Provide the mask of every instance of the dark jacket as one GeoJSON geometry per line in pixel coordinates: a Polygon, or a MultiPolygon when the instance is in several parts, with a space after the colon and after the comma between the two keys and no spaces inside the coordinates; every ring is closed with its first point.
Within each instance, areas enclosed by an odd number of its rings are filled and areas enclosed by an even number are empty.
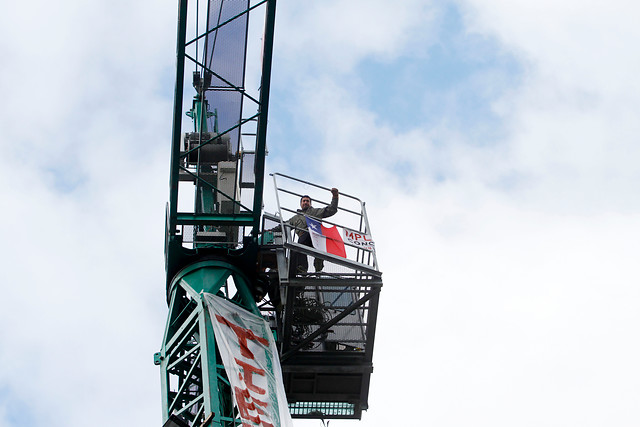
{"type": "Polygon", "coordinates": [[[331,202],[328,206],[321,208],[316,208],[310,207],[303,211],[304,210],[299,209],[297,214],[285,222],[286,223],[296,228],[295,231],[299,237],[304,234],[307,227],[305,216],[307,216],[319,219],[329,217],[333,215],[337,212],[338,204],[338,197],[333,197],[331,202]]]}

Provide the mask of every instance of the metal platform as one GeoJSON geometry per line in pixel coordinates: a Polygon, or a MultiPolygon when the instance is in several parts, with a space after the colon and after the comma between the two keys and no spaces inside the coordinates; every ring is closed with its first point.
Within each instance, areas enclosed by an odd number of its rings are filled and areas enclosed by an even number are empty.
{"type": "MultiPolygon", "coordinates": [[[[294,212],[295,205],[303,194],[315,192],[318,196],[312,196],[313,202],[318,205],[331,196],[328,189],[282,175],[276,175],[279,210],[277,215],[263,215],[263,230],[276,230],[264,234],[261,248],[260,267],[270,283],[270,303],[262,309],[275,313],[275,321],[283,375],[291,415],[295,418],[334,418],[359,419],[368,406],[368,391],[373,366],[372,361],[379,295],[382,285],[381,273],[378,269],[375,252],[345,242],[346,257],[336,256],[296,242],[293,228],[286,223],[282,215],[294,212]],[[324,261],[320,272],[293,272],[290,263],[294,254],[308,257],[308,264],[313,268],[315,259],[324,261]],[[292,188],[301,183],[304,192],[292,188]]],[[[338,214],[322,221],[330,225],[371,237],[363,201],[341,193],[338,214]]]]}

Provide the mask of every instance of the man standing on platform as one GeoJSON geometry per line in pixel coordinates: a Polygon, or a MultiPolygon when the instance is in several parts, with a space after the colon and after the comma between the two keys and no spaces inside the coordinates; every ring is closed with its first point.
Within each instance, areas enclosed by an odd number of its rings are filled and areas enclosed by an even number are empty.
{"type": "MultiPolygon", "coordinates": [[[[298,213],[285,222],[293,227],[298,237],[298,243],[306,246],[313,247],[310,235],[307,229],[307,223],[305,217],[307,216],[320,219],[332,216],[337,212],[338,204],[339,192],[337,188],[332,188],[331,192],[333,196],[330,204],[323,208],[313,208],[311,199],[307,194],[301,197],[298,213]]],[[[291,253],[289,277],[301,273],[306,273],[308,269],[307,255],[302,253],[292,251],[291,253]]],[[[316,272],[322,271],[324,264],[322,259],[314,258],[314,267],[316,272]]]]}

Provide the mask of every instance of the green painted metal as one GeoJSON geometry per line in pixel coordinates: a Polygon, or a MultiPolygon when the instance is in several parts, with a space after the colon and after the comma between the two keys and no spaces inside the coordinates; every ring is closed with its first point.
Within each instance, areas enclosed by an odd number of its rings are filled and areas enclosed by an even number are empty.
{"type": "MultiPolygon", "coordinates": [[[[203,293],[211,293],[223,296],[255,314],[261,314],[255,303],[257,246],[263,197],[269,86],[275,14],[275,0],[265,0],[249,6],[246,10],[198,34],[198,25],[193,23],[193,17],[198,15],[199,7],[196,1],[196,14],[188,6],[188,0],[179,0],[176,73],[173,118],[169,201],[167,209],[165,249],[167,297],[169,310],[161,351],[154,355],[154,361],[161,369],[163,421],[167,421],[173,413],[193,425],[200,425],[205,421],[212,426],[237,426],[239,422],[232,403],[231,390],[218,354],[210,316],[203,299],[203,293]],[[207,61],[198,59],[199,43],[235,19],[258,11],[260,5],[265,17],[265,24],[261,86],[259,95],[251,95],[242,84],[234,86],[207,66],[207,61]],[[226,191],[218,179],[221,173],[235,163],[237,175],[242,158],[240,151],[219,155],[219,147],[235,132],[242,133],[242,127],[257,122],[255,148],[246,151],[255,152],[255,182],[252,199],[243,205],[235,189],[226,191]],[[229,86],[227,90],[239,92],[244,100],[255,105],[258,112],[247,110],[237,123],[218,129],[218,105],[209,105],[206,95],[212,77],[229,86]],[[191,109],[185,114],[193,120],[193,131],[198,137],[183,140],[182,127],[185,72],[189,64],[195,67],[194,78],[195,93],[191,109]],[[184,242],[189,236],[210,231],[239,236],[238,241],[230,245],[193,239],[192,243],[184,242]],[[194,202],[192,211],[178,212],[179,191],[191,190],[194,202]],[[195,28],[195,38],[187,41],[186,33],[195,28]],[[214,124],[208,124],[209,117],[214,117],[214,124]],[[189,50],[195,50],[195,57],[189,50]]],[[[205,7],[210,9],[216,1],[208,1],[205,7]]]]}
{"type": "Polygon", "coordinates": [[[208,132],[208,123],[206,119],[214,116],[217,112],[208,112],[208,104],[205,98],[200,95],[197,95],[194,97],[192,109],[185,114],[193,120],[194,128],[194,132],[208,132]]]}
{"type": "Polygon", "coordinates": [[[177,274],[171,285],[171,303],[161,351],[153,358],[160,362],[162,377],[163,422],[174,412],[189,423],[198,424],[207,417],[211,417],[210,426],[237,426],[237,415],[234,411],[231,398],[229,384],[215,348],[215,337],[210,316],[203,299],[203,293],[212,293],[225,297],[256,314],[260,313],[254,302],[249,280],[239,269],[223,261],[215,260],[207,260],[190,265],[177,274]],[[235,289],[231,288],[231,281],[235,289]]]}
{"type": "Polygon", "coordinates": [[[260,111],[258,121],[256,148],[255,175],[261,179],[256,179],[253,210],[254,214],[254,222],[253,235],[255,241],[257,239],[259,228],[260,214],[262,209],[264,182],[264,174],[266,151],[266,140],[268,109],[273,48],[273,39],[275,23],[275,13],[276,1],[272,0],[267,3],[264,40],[262,76],[260,98],[260,111]]]}
{"type": "Polygon", "coordinates": [[[172,287],[181,281],[181,286],[185,288],[192,297],[198,296],[203,292],[216,294],[225,283],[230,276],[239,281],[236,285],[237,294],[233,295],[234,301],[238,302],[245,308],[257,315],[261,315],[256,306],[252,292],[250,282],[243,272],[238,268],[226,262],[218,260],[206,260],[192,264],[187,267],[173,280],[172,287]]]}
{"type": "Polygon", "coordinates": [[[251,213],[245,214],[228,215],[214,214],[205,214],[177,213],[177,224],[193,225],[197,224],[204,225],[229,225],[246,226],[253,225],[254,221],[253,215],[251,213]]]}
{"type": "MultiPolygon", "coordinates": [[[[174,125],[172,147],[171,185],[166,242],[167,285],[170,281],[172,276],[180,267],[187,254],[193,255],[182,246],[181,226],[206,226],[205,230],[211,231],[220,226],[247,227],[253,237],[251,242],[243,240],[242,244],[257,245],[257,237],[259,233],[264,183],[264,163],[266,152],[266,133],[274,24],[275,20],[275,0],[266,0],[250,6],[247,11],[237,14],[235,18],[256,10],[259,6],[264,5],[266,17],[263,50],[262,76],[259,96],[251,96],[244,88],[235,86],[186,52],[185,47],[202,37],[197,37],[186,44],[178,47],[177,82],[174,111],[174,125]],[[253,121],[257,121],[256,142],[255,150],[246,150],[255,154],[254,174],[255,178],[253,199],[246,207],[236,198],[219,190],[215,183],[203,179],[200,172],[194,172],[181,164],[187,157],[212,144],[220,138],[253,121]],[[177,118],[181,110],[179,98],[183,93],[177,89],[184,84],[184,65],[186,61],[191,62],[204,73],[229,85],[228,90],[235,90],[245,98],[257,104],[258,113],[244,117],[237,124],[218,132],[218,114],[209,112],[204,93],[206,88],[195,86],[198,93],[194,99],[193,108],[186,114],[193,119],[196,132],[208,132],[206,117],[215,116],[213,137],[202,138],[198,144],[184,150],[181,145],[180,123],[177,118]],[[196,184],[196,210],[192,213],[177,211],[178,194],[180,175],[191,176],[196,184]],[[236,210],[236,214],[219,212],[216,200],[217,195],[231,201],[236,210]]],[[[207,32],[209,33],[231,22],[234,18],[230,18],[207,32]]],[[[207,249],[211,245],[197,245],[193,250],[207,249]]],[[[178,34],[178,44],[185,42],[184,34],[178,34]]],[[[181,14],[187,0],[182,0],[180,9],[181,14]]],[[[179,25],[179,32],[184,30],[184,25],[179,25]]],[[[179,19],[179,23],[183,23],[184,19],[179,19]]],[[[248,252],[255,252],[249,248],[248,252]]]]}
{"type": "Polygon", "coordinates": [[[171,165],[170,172],[170,188],[169,203],[168,226],[169,240],[175,239],[175,233],[177,228],[176,217],[178,206],[178,193],[180,154],[183,88],[184,84],[185,48],[188,4],[187,0],[179,0],[176,63],[176,83],[174,93],[174,103],[172,133],[171,165]]]}
{"type": "MultiPolygon", "coordinates": [[[[261,305],[277,329],[282,371],[292,414],[300,418],[358,418],[367,407],[377,311],[381,282],[375,252],[349,259],[321,253],[338,271],[326,271],[321,275],[289,277],[285,250],[318,257],[317,250],[287,240],[286,234],[261,236],[260,223],[263,199],[268,108],[273,50],[276,0],[208,0],[188,7],[188,0],[179,0],[176,73],[174,100],[169,201],[167,208],[165,248],[167,298],[169,310],[161,351],[154,355],[154,361],[161,369],[163,421],[175,416],[193,426],[237,427],[241,423],[234,409],[230,385],[216,347],[216,339],[204,298],[205,293],[217,294],[259,315],[255,300],[276,295],[282,298],[261,305]],[[247,52],[248,18],[261,9],[264,22],[262,63],[251,66],[239,61],[247,52]],[[191,109],[185,114],[193,120],[193,132],[182,133],[185,73],[188,68],[192,73],[195,92],[191,109]],[[260,90],[252,92],[244,81],[246,69],[261,69],[260,90]],[[201,3],[207,11],[206,28],[200,33],[198,21],[201,3]],[[236,52],[224,50],[233,45],[236,52]]],[[[348,197],[361,203],[361,212],[341,208],[344,213],[361,215],[359,229],[369,230],[363,202],[341,192],[341,201],[348,197]]],[[[283,214],[271,221],[279,222],[284,231],[283,214]]],[[[283,208],[284,212],[295,213],[296,207],[283,208]]],[[[306,182],[287,176],[302,185],[306,182]]]]}
{"type": "Polygon", "coordinates": [[[211,29],[197,36],[192,40],[185,45],[188,46],[212,33],[225,25],[240,17],[241,16],[246,14],[268,2],[270,0],[264,0],[257,3],[250,7],[246,10],[220,23],[211,29]]]}

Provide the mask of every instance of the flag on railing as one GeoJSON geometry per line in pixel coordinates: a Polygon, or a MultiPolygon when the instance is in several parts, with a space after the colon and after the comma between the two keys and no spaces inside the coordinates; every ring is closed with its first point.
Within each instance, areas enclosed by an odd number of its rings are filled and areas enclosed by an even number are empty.
{"type": "Polygon", "coordinates": [[[345,258],[346,258],[346,253],[345,246],[340,234],[341,234],[335,226],[327,227],[319,221],[308,217],[306,217],[306,221],[313,246],[316,250],[322,251],[345,258]]]}

